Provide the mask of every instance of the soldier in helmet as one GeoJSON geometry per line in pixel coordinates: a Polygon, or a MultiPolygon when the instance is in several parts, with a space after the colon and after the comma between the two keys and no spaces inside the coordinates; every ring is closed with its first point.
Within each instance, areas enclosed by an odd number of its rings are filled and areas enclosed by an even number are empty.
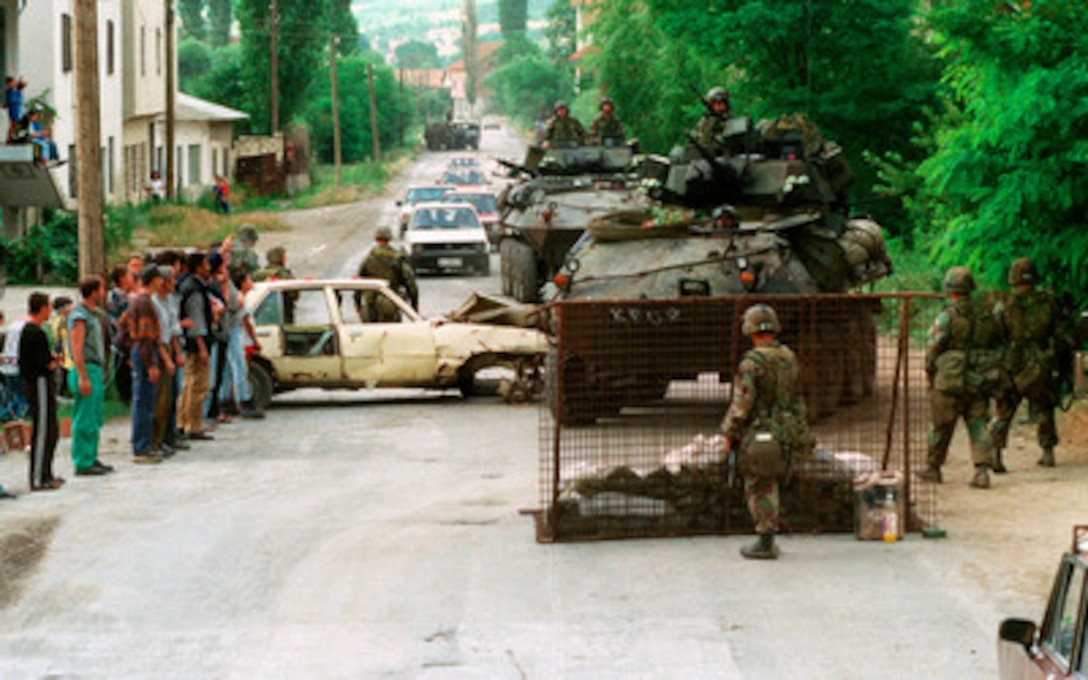
{"type": "Polygon", "coordinates": [[[237,240],[241,247],[233,248],[230,269],[232,276],[239,272],[244,272],[252,277],[260,270],[259,258],[255,250],[255,246],[258,240],[258,231],[254,225],[246,223],[241,225],[236,234],[237,240]]]}
{"type": "Polygon", "coordinates": [[[566,101],[560,100],[555,103],[554,110],[554,116],[549,120],[545,134],[545,138],[541,146],[546,149],[555,146],[566,147],[583,145],[586,131],[580,121],[570,115],[569,105],[566,101]]]}
{"type": "Polygon", "coordinates": [[[1008,280],[1013,289],[1007,299],[998,304],[997,308],[1009,342],[1006,365],[1012,378],[996,397],[991,430],[995,448],[995,472],[1005,472],[1001,451],[1006,447],[1010,424],[1021,401],[1026,398],[1034,415],[1038,416],[1037,439],[1043,453],[1036,463],[1050,468],[1055,465],[1054,448],[1058,442],[1054,414],[1058,402],[1057,387],[1054,383],[1055,360],[1063,334],[1059,305],[1051,293],[1036,289],[1038,273],[1032,260],[1020,257],[1011,264],[1008,280]]]}
{"type": "Polygon", "coordinates": [[[781,329],[776,312],[767,304],[757,304],[748,308],[743,316],[742,331],[754,344],[742,357],[732,384],[732,400],[722,426],[730,451],[736,453],[738,469],[744,477],[746,501],[754,522],[758,540],[740,551],[747,559],[776,559],[779,552],[773,540],[778,527],[780,480],[787,476],[791,466],[810,454],[814,441],[808,428],[805,404],[797,395],[798,362],[793,352],[776,339],[781,329]]]}
{"type": "MultiPolygon", "coordinates": [[[[415,274],[402,251],[391,246],[392,230],[387,227],[379,227],[375,232],[375,243],[368,252],[358,270],[358,276],[366,278],[377,278],[387,280],[391,288],[410,302],[414,309],[418,309],[418,290],[415,274]]],[[[369,291],[361,296],[357,293],[355,301],[360,318],[368,322],[394,322],[399,320],[400,312],[388,298],[376,292],[369,291]]]]}
{"type": "Polygon", "coordinates": [[[728,91],[719,86],[715,86],[707,92],[705,99],[708,109],[692,131],[692,135],[697,143],[705,149],[721,154],[728,147],[727,124],[731,115],[730,97],[728,91]]]}
{"type": "Polygon", "coordinates": [[[267,262],[267,266],[254,274],[253,279],[256,282],[268,280],[273,278],[278,279],[291,279],[296,277],[286,265],[286,251],[284,247],[278,246],[268,249],[266,256],[267,262]]]}
{"type": "Polygon", "coordinates": [[[607,146],[620,146],[625,140],[625,132],[623,124],[614,114],[614,103],[610,97],[604,97],[599,104],[600,115],[593,122],[589,130],[589,136],[595,143],[607,146]]]}
{"type": "Polygon", "coordinates": [[[957,266],[949,269],[944,277],[944,287],[950,302],[937,316],[927,334],[926,365],[929,386],[932,420],[928,444],[928,468],[919,476],[926,481],[942,482],[941,468],[944,463],[957,420],[962,418],[968,429],[975,472],[970,485],[976,488],[990,488],[989,471],[993,462],[993,442],[987,427],[989,416],[989,394],[1000,385],[1003,373],[1001,368],[1004,340],[1000,325],[989,302],[972,297],[975,286],[972,273],[969,268],[957,266]]]}

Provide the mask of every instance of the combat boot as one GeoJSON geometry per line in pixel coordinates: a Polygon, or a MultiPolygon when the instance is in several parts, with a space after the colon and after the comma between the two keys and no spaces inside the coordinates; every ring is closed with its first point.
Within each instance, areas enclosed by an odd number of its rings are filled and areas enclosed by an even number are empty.
{"type": "Polygon", "coordinates": [[[970,483],[971,487],[982,489],[986,489],[990,488],[990,481],[987,465],[978,465],[976,468],[976,472],[970,483]]]}
{"type": "Polygon", "coordinates": [[[943,479],[940,467],[932,465],[930,465],[927,469],[923,471],[918,475],[921,480],[937,483],[942,483],[943,479]]]}
{"type": "Polygon", "coordinates": [[[768,533],[764,534],[759,534],[757,541],[748,546],[743,547],[740,551],[743,557],[750,559],[770,560],[777,559],[780,553],[779,548],[774,544],[774,533],[768,533]]]}
{"type": "Polygon", "coordinates": [[[1044,467],[1055,467],[1056,464],[1053,447],[1045,447],[1042,456],[1038,459],[1037,464],[1044,467]]]}
{"type": "Polygon", "coordinates": [[[994,453],[994,462],[992,468],[993,472],[997,474],[1003,474],[1007,473],[1007,469],[1003,461],[1003,449],[997,448],[994,453]]]}

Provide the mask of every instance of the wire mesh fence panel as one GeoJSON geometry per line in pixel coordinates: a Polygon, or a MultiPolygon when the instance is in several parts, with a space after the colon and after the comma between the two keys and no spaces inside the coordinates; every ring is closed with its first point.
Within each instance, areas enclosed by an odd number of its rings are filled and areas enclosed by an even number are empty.
{"type": "Polygon", "coordinates": [[[906,504],[906,527],[913,531],[936,523],[936,494],[910,474],[924,467],[928,420],[924,366],[924,333],[937,308],[933,295],[887,295],[756,296],[665,300],[566,302],[554,307],[555,345],[546,364],[547,389],[540,421],[540,485],[539,540],[581,540],[628,537],[751,532],[752,524],[744,500],[743,483],[720,429],[730,398],[733,373],[751,343],[741,333],[741,316],[750,305],[764,301],[776,309],[782,326],[781,341],[795,351],[800,367],[798,390],[805,403],[818,445],[810,458],[793,463],[791,476],[781,484],[782,531],[854,531],[857,521],[858,494],[875,493],[864,482],[870,478],[894,479],[906,504]]]}

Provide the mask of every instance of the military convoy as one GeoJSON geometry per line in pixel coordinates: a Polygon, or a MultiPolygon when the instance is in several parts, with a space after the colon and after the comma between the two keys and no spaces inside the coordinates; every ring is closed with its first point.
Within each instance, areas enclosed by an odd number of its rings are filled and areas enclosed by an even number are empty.
{"type": "Polygon", "coordinates": [[[481,134],[480,123],[473,121],[457,120],[430,123],[425,127],[424,136],[427,149],[433,151],[471,149],[475,150],[479,149],[481,134]]]}
{"type": "MultiPolygon", "coordinates": [[[[789,116],[754,127],[746,123],[731,127],[744,154],[716,158],[709,150],[690,148],[672,159],[649,156],[638,165],[641,192],[625,191],[617,212],[609,212],[593,192],[583,192],[578,211],[528,184],[520,190],[531,192],[520,215],[533,217],[538,232],[552,236],[546,226],[561,224],[568,234],[580,233],[542,293],[545,300],[653,301],[768,294],[799,296],[849,292],[892,273],[880,226],[868,218],[848,216],[844,199],[852,176],[838,145],[823,140],[815,126],[799,116],[789,116]]],[[[551,389],[554,411],[564,422],[585,423],[616,412],[631,400],[660,399],[671,382],[717,371],[725,380],[736,359],[723,341],[720,351],[694,354],[679,345],[655,347],[652,361],[630,352],[610,352],[593,361],[565,350],[560,379],[558,358],[552,357],[549,381],[562,387],[562,399],[551,389]]],[[[814,318],[794,304],[782,314],[786,341],[794,347],[810,373],[805,390],[811,416],[821,417],[872,393],[876,364],[873,299],[840,300],[834,313],[814,318]]],[[[729,337],[730,328],[715,330],[729,337]]],[[[682,333],[670,336],[682,344],[682,333]]]]}

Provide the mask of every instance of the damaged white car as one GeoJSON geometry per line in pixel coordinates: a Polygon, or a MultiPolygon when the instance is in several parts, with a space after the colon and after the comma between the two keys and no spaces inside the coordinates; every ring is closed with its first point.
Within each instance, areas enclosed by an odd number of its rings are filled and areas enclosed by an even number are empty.
{"type": "Polygon", "coordinates": [[[477,372],[497,366],[511,369],[501,393],[523,398],[538,391],[539,368],[548,349],[546,334],[532,328],[422,318],[381,279],[349,279],[341,280],[281,280],[258,283],[246,298],[261,348],[249,354],[249,380],[255,406],[267,408],[274,394],[298,388],[353,389],[378,387],[459,388],[466,396],[474,392],[477,372]],[[387,310],[390,303],[399,311],[398,322],[365,322],[367,305],[380,305],[387,310]]]}

